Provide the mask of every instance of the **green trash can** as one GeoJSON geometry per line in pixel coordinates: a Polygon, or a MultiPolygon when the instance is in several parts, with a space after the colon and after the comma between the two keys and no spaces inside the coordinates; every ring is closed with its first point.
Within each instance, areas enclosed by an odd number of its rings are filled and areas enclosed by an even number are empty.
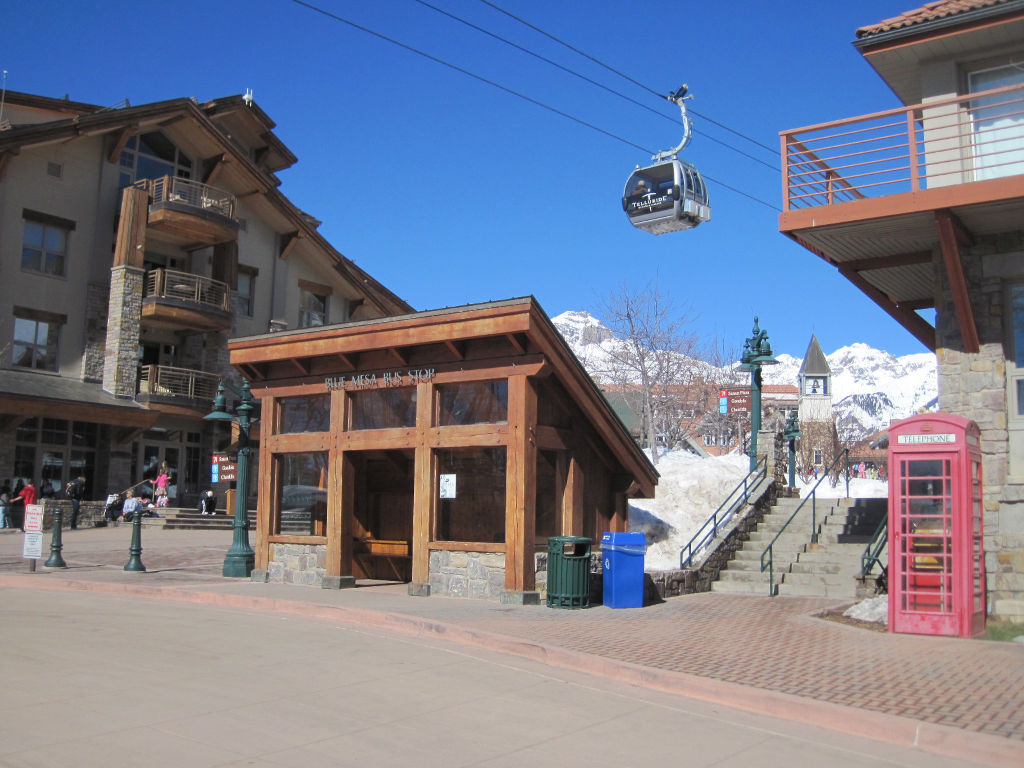
{"type": "Polygon", "coordinates": [[[576,609],[588,607],[590,594],[589,573],[592,539],[584,537],[560,536],[548,538],[547,591],[547,606],[554,608],[567,608],[576,609]]]}

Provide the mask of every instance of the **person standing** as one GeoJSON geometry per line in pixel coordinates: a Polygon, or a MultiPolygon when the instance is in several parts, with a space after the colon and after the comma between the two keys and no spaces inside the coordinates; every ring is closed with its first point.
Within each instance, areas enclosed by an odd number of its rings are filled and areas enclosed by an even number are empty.
{"type": "Polygon", "coordinates": [[[72,513],[70,523],[70,527],[72,530],[76,529],[80,510],[80,504],[84,495],[85,477],[81,475],[68,483],[65,489],[66,494],[71,501],[72,505],[72,513]]]}
{"type": "Polygon", "coordinates": [[[11,497],[11,488],[9,480],[5,480],[2,486],[0,486],[0,528],[13,528],[13,522],[9,514],[9,508],[11,497]]]}

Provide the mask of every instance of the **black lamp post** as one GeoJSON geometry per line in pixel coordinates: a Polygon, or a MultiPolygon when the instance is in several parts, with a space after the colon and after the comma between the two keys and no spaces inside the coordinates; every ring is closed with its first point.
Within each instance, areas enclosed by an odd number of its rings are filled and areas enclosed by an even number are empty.
{"type": "Polygon", "coordinates": [[[758,319],[755,315],[752,336],[745,340],[741,361],[740,370],[749,370],[751,374],[751,417],[750,472],[756,471],[757,465],[757,438],[761,425],[761,399],[762,381],[761,370],[762,366],[779,363],[774,359],[767,332],[759,328],[758,319]]]}
{"type": "MultiPolygon", "coordinates": [[[[239,431],[235,509],[233,525],[233,542],[225,558],[222,573],[224,577],[249,578],[254,568],[255,554],[248,541],[248,526],[247,503],[250,448],[251,413],[254,409],[249,382],[243,378],[241,389],[237,390],[229,384],[226,385],[239,396],[240,402],[235,408],[239,431]]],[[[227,412],[224,391],[226,383],[222,381],[219,385],[213,412],[204,417],[206,420],[232,422],[236,417],[227,412]]]]}
{"type": "Polygon", "coordinates": [[[795,488],[795,445],[796,439],[802,436],[797,421],[797,415],[793,414],[786,421],[783,432],[783,437],[788,441],[789,461],[789,488],[795,488]]]}

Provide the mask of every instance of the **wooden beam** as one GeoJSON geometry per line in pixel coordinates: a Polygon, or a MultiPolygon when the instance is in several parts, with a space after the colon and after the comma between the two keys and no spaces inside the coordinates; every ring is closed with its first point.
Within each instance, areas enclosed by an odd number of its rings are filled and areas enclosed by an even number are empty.
{"type": "Polygon", "coordinates": [[[506,338],[510,343],[518,354],[526,354],[526,344],[519,338],[520,334],[514,333],[510,333],[506,334],[506,338]]]}
{"type": "Polygon", "coordinates": [[[311,363],[307,360],[304,361],[297,358],[290,358],[288,362],[296,368],[301,375],[309,375],[311,368],[311,363]]]}
{"type": "Polygon", "coordinates": [[[204,174],[203,182],[208,185],[215,185],[217,181],[224,171],[230,160],[229,156],[225,153],[220,154],[203,160],[204,174]]]}
{"type": "Polygon", "coordinates": [[[927,250],[852,260],[841,262],[840,266],[848,270],[857,272],[892,268],[917,264],[924,264],[932,262],[932,252],[927,250]]]}
{"type": "Polygon", "coordinates": [[[352,355],[338,352],[336,356],[348,370],[356,370],[357,367],[354,361],[355,355],[352,355]]]}
{"type": "Polygon", "coordinates": [[[973,239],[956,217],[948,210],[936,210],[935,216],[945,268],[953,299],[954,307],[965,352],[976,353],[980,351],[980,343],[966,279],[963,268],[959,246],[965,243],[969,244],[973,239]]]}
{"type": "Polygon", "coordinates": [[[0,433],[8,433],[12,432],[26,420],[27,420],[28,416],[23,414],[6,414],[0,417],[0,433]]]}
{"type": "Polygon", "coordinates": [[[428,436],[431,429],[433,416],[434,385],[430,382],[420,382],[417,386],[416,435],[414,467],[412,558],[411,591],[420,594],[425,594],[429,588],[429,543],[434,525],[436,502],[436,473],[434,452],[430,445],[428,436]]]}
{"type": "MultiPolygon", "coordinates": [[[[280,495],[277,491],[282,481],[277,477],[277,487],[274,486],[276,473],[273,469],[280,465],[275,461],[271,450],[267,449],[261,455],[257,467],[258,478],[257,493],[257,510],[254,549],[254,569],[268,571],[269,562],[270,536],[277,530],[276,521],[280,519],[279,499],[280,495]]],[[[264,416],[261,427],[262,447],[266,448],[276,438],[277,424],[274,415],[276,405],[272,397],[260,398],[261,412],[264,416]]]]}
{"type": "Polygon", "coordinates": [[[279,258],[284,260],[288,259],[294,249],[297,245],[301,237],[297,231],[282,236],[282,246],[279,258]]]}
{"type": "Polygon", "coordinates": [[[248,364],[244,363],[237,366],[237,367],[249,380],[263,380],[264,375],[260,367],[254,364],[248,364]]]}
{"type": "Polygon", "coordinates": [[[124,127],[116,135],[112,136],[106,158],[107,162],[113,164],[118,164],[122,152],[130,139],[138,131],[139,127],[138,122],[124,127]]]}
{"type": "Polygon", "coordinates": [[[445,340],[444,343],[447,348],[452,354],[457,361],[462,361],[465,357],[465,344],[457,344],[450,340],[445,340]]]}
{"type": "Polygon", "coordinates": [[[584,497],[585,481],[582,466],[578,458],[574,455],[563,454],[567,462],[565,484],[562,499],[562,528],[564,535],[582,536],[584,529],[584,497]]]}
{"type": "Polygon", "coordinates": [[[406,366],[409,365],[409,357],[407,352],[396,347],[389,347],[387,351],[390,356],[395,359],[398,364],[402,366],[406,366]]]}

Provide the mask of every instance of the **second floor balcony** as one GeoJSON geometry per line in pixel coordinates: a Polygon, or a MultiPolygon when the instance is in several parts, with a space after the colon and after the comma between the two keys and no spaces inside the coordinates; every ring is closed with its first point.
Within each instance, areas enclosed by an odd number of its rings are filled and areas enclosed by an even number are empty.
{"type": "Polygon", "coordinates": [[[1024,85],[1014,85],[782,132],[783,210],[779,218],[779,230],[829,262],[929,347],[935,348],[934,329],[916,311],[935,307],[935,270],[942,264],[954,283],[963,281],[958,248],[981,237],[1019,229],[1024,218],[1024,85]]]}
{"type": "Polygon", "coordinates": [[[172,241],[183,243],[196,243],[213,244],[232,241],[237,238],[239,226],[234,195],[228,192],[196,181],[169,176],[140,180],[133,185],[146,190],[150,198],[148,226],[172,241]]]}
{"type": "Polygon", "coordinates": [[[220,375],[185,368],[162,365],[144,365],[139,367],[138,392],[136,400],[158,410],[187,414],[207,413],[216,396],[218,383],[221,379],[220,375]]]}
{"type": "Polygon", "coordinates": [[[232,316],[229,287],[222,282],[185,272],[160,268],[147,271],[142,308],[142,319],[147,325],[164,327],[176,330],[211,331],[229,329],[232,324],[232,316]]]}

